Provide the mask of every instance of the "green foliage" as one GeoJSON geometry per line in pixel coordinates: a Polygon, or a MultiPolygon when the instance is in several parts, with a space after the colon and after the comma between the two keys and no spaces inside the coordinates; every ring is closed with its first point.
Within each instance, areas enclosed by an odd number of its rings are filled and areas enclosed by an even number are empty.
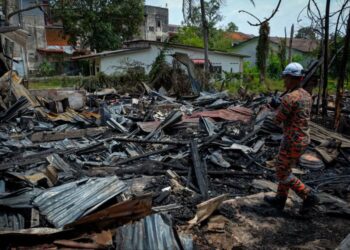
{"type": "Polygon", "coordinates": [[[259,31],[259,35],[258,44],[256,50],[256,56],[257,60],[256,63],[260,73],[260,80],[259,78],[260,83],[264,83],[266,71],[266,64],[268,55],[269,47],[269,36],[270,30],[269,23],[267,22],[263,22],[260,26],[259,31]]]}
{"type": "Polygon", "coordinates": [[[120,47],[123,41],[132,38],[133,35],[138,32],[139,26],[143,20],[144,1],[140,0],[93,0],[71,1],[51,0],[50,4],[54,17],[58,20],[62,20],[65,34],[69,35],[69,40],[73,45],[77,45],[78,39],[83,48],[89,47],[93,50],[96,49],[97,51],[110,50],[120,47]]]}
{"type": "Polygon", "coordinates": [[[82,86],[86,89],[91,92],[104,88],[109,88],[114,87],[119,93],[124,94],[122,93],[138,92],[139,90],[138,88],[140,83],[143,81],[147,81],[148,77],[146,76],[145,72],[137,68],[132,68],[127,71],[120,74],[111,75],[107,75],[101,72],[94,76],[84,77],[82,80],[82,86]]]}
{"type": "MultiPolygon", "coordinates": [[[[329,66],[331,67],[329,73],[330,77],[334,78],[338,78],[338,77],[340,74],[339,70],[340,70],[341,61],[343,54],[343,52],[342,52],[338,54],[338,55],[335,59],[332,65],[329,66]]],[[[331,53],[332,55],[336,54],[338,49],[344,46],[344,39],[345,37],[338,34],[339,35],[335,38],[333,35],[332,41],[335,41],[331,43],[330,42],[330,47],[331,53]]],[[[350,77],[350,57],[348,57],[347,67],[346,72],[346,78],[349,79],[350,77]]]]}
{"type": "Polygon", "coordinates": [[[183,26],[185,27],[181,27],[178,32],[174,37],[169,40],[170,42],[177,43],[190,46],[203,47],[204,47],[203,41],[200,29],[198,27],[190,26],[183,26]]]}
{"type": "Polygon", "coordinates": [[[293,55],[292,56],[292,62],[297,62],[301,64],[304,68],[308,66],[306,64],[305,66],[306,60],[306,59],[303,55],[299,54],[295,54],[293,55]]]}
{"type": "Polygon", "coordinates": [[[249,62],[247,61],[243,63],[243,81],[246,82],[252,82],[259,74],[258,68],[254,65],[253,65],[249,62]]]}
{"type": "Polygon", "coordinates": [[[230,22],[230,24],[229,22],[225,30],[226,32],[230,32],[231,33],[236,32],[238,31],[238,27],[234,22],[230,22]]]}
{"type": "Polygon", "coordinates": [[[46,61],[45,61],[39,65],[38,70],[38,76],[53,76],[55,73],[55,67],[50,63],[46,61]]]}
{"type": "Polygon", "coordinates": [[[286,55],[287,49],[286,51],[287,45],[287,40],[288,39],[284,38],[282,39],[281,39],[279,44],[278,47],[278,56],[280,63],[281,70],[282,69],[284,69],[286,65],[287,60],[286,55]]]}
{"type": "Polygon", "coordinates": [[[226,32],[220,29],[212,29],[212,32],[210,33],[209,44],[209,48],[214,50],[225,51],[231,51],[233,50],[232,45],[232,41],[230,37],[229,36],[228,37],[226,32]]]}
{"type": "Polygon", "coordinates": [[[167,49],[164,47],[159,53],[155,60],[152,64],[152,66],[149,75],[150,80],[153,81],[162,71],[165,65],[167,64],[165,58],[167,49]]]}
{"type": "Polygon", "coordinates": [[[268,65],[267,69],[268,77],[275,80],[278,79],[280,79],[281,73],[284,68],[284,66],[282,67],[281,59],[280,56],[275,54],[271,51],[270,55],[269,56],[268,65]]]}
{"type": "MultiPolygon", "coordinates": [[[[200,47],[204,48],[202,34],[200,28],[192,26],[185,26],[180,28],[179,32],[173,37],[168,41],[175,43],[183,44],[184,45],[200,47]]],[[[232,45],[232,41],[225,31],[219,29],[213,28],[210,33],[209,42],[209,48],[213,50],[226,51],[233,51],[232,45]]]]}
{"type": "Polygon", "coordinates": [[[316,40],[316,34],[313,28],[311,27],[303,27],[298,30],[296,35],[294,36],[297,38],[302,38],[307,39],[316,40]]]}
{"type": "Polygon", "coordinates": [[[54,89],[67,88],[71,88],[79,85],[80,79],[82,78],[78,77],[67,77],[55,76],[53,77],[48,77],[43,79],[39,79],[32,81],[29,82],[29,89],[54,89]]]}

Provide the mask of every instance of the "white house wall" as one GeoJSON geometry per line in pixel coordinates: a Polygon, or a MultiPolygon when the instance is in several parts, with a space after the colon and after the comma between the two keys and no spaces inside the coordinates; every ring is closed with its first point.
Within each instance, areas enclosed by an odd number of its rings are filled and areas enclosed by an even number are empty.
{"type": "Polygon", "coordinates": [[[147,73],[150,71],[152,63],[157,55],[158,54],[154,55],[154,52],[150,49],[144,49],[146,50],[141,50],[134,52],[125,53],[112,55],[100,58],[100,71],[108,75],[112,75],[113,74],[122,72],[133,66],[140,66],[144,68],[147,73]]]}
{"type": "MultiPolygon", "coordinates": [[[[243,54],[246,55],[251,56],[246,58],[243,60],[249,62],[252,66],[256,65],[256,48],[258,43],[258,39],[254,39],[252,40],[247,42],[243,45],[239,45],[234,49],[235,53],[243,54]]],[[[292,56],[298,55],[302,56],[304,60],[300,63],[304,64],[306,66],[312,58],[312,57],[307,54],[295,49],[292,49],[292,56]]],[[[278,45],[270,42],[269,46],[270,50],[272,49],[276,54],[278,51],[278,45]]],[[[288,45],[287,48],[287,55],[285,56],[288,56],[288,45]]]]}
{"type": "Polygon", "coordinates": [[[256,55],[257,39],[254,39],[254,40],[246,42],[246,44],[240,46],[239,44],[238,47],[234,49],[235,53],[237,53],[250,56],[251,57],[244,58],[244,61],[250,62],[250,63],[253,67],[256,63],[256,55]]]}
{"type": "MultiPolygon", "coordinates": [[[[101,58],[100,67],[100,71],[110,75],[116,73],[121,72],[125,70],[131,66],[142,66],[148,74],[151,69],[151,66],[160,52],[163,46],[152,45],[149,49],[142,50],[126,53],[111,55],[101,58]]],[[[221,66],[223,71],[226,71],[236,73],[242,72],[242,64],[243,62],[242,57],[228,55],[209,52],[209,60],[213,66],[221,66]]],[[[203,59],[204,55],[202,51],[182,48],[171,48],[165,53],[167,54],[166,59],[167,63],[172,64],[172,59],[171,54],[174,54],[176,52],[182,53],[186,53],[192,59],[203,59]]]]}

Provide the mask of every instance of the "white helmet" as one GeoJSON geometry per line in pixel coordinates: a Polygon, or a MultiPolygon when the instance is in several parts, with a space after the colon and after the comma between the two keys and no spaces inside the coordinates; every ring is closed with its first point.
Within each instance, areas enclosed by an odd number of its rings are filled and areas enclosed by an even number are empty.
{"type": "Polygon", "coordinates": [[[303,76],[304,71],[303,70],[303,66],[300,64],[295,62],[291,62],[293,63],[288,64],[282,73],[283,76],[288,75],[299,77],[303,76]]]}

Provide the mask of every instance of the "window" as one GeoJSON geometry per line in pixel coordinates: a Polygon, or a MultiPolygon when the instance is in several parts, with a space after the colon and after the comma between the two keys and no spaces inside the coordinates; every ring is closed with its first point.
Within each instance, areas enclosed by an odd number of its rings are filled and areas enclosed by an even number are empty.
{"type": "Polygon", "coordinates": [[[222,66],[212,66],[212,72],[215,73],[221,74],[222,72],[222,66]]]}
{"type": "Polygon", "coordinates": [[[161,42],[161,37],[157,37],[156,40],[156,41],[161,42]]]}
{"type": "Polygon", "coordinates": [[[214,64],[211,68],[211,72],[215,74],[215,78],[218,79],[220,79],[222,76],[222,66],[214,66],[214,64]]]}
{"type": "Polygon", "coordinates": [[[157,27],[160,28],[161,26],[161,21],[159,20],[155,21],[157,22],[157,27]]]}
{"type": "Polygon", "coordinates": [[[149,30],[150,32],[154,32],[154,27],[153,26],[149,26],[149,30]]]}

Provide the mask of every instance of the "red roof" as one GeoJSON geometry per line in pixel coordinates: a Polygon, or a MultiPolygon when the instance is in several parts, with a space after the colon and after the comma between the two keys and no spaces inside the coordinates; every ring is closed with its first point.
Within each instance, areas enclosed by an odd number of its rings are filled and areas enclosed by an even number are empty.
{"type": "Polygon", "coordinates": [[[231,33],[227,33],[226,35],[234,41],[239,42],[243,42],[252,38],[253,37],[255,36],[247,34],[240,32],[233,32],[231,33]]]}
{"type": "Polygon", "coordinates": [[[38,52],[47,53],[62,53],[60,54],[64,53],[64,50],[62,49],[54,49],[42,48],[38,48],[37,50],[38,52]]]}
{"type": "Polygon", "coordinates": [[[66,46],[70,45],[68,44],[69,36],[66,36],[63,31],[63,26],[62,28],[58,27],[50,27],[48,26],[44,29],[46,29],[46,35],[47,45],[50,46],[66,46]]]}

